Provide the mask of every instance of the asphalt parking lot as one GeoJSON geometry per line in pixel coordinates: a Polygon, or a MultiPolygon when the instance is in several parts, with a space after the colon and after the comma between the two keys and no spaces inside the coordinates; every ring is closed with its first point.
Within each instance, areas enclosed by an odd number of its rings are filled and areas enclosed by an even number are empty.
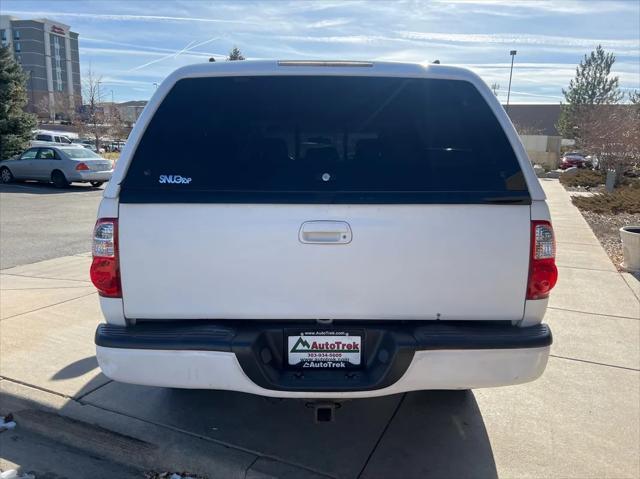
{"type": "MultiPolygon", "coordinates": [[[[636,478],[640,476],[640,285],[632,276],[618,273],[564,189],[555,180],[543,180],[557,233],[560,277],[545,319],[555,333],[548,368],[539,380],[524,385],[467,392],[429,391],[347,402],[338,410],[335,423],[316,424],[304,401],[271,399],[232,392],[170,389],[128,385],[111,381],[98,371],[92,335],[101,319],[97,298],[86,273],[90,259],[85,251],[1,270],[0,351],[0,414],[14,413],[17,429],[0,434],[0,468],[21,466],[24,470],[75,477],[65,463],[48,464],[46,457],[54,443],[68,463],[81,460],[85,478],[140,477],[138,470],[191,471],[211,478],[322,477],[345,478],[636,478]]],[[[99,192],[71,190],[61,203],[98,200],[99,192]]],[[[93,212],[85,225],[78,224],[76,235],[93,227],[93,212]]],[[[29,196],[22,202],[40,208],[39,197],[29,196]]],[[[59,461],[55,450],[50,461],[59,461]]]]}
{"type": "Polygon", "coordinates": [[[67,189],[57,189],[52,185],[33,182],[0,184],[0,269],[88,251],[91,247],[91,234],[103,188],[95,188],[81,184],[73,184],[67,189]]]}

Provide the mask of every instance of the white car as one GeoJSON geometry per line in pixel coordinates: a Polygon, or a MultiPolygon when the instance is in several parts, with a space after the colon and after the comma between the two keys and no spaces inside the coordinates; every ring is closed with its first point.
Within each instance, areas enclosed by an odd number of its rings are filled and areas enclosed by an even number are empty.
{"type": "Polygon", "coordinates": [[[539,378],[546,365],[553,336],[543,320],[550,292],[557,279],[554,236],[544,194],[514,128],[490,89],[470,70],[445,66],[368,62],[243,61],[198,64],[177,70],[162,83],[139,119],[123,151],[100,206],[94,235],[91,277],[98,290],[105,321],[96,331],[97,358],[104,374],[117,381],[165,387],[232,390],[272,397],[342,400],[430,389],[465,389],[519,384],[539,378]]]}
{"type": "Polygon", "coordinates": [[[35,147],[27,149],[23,154],[8,160],[0,161],[0,182],[9,183],[15,180],[36,180],[42,182],[50,182],[59,188],[67,188],[72,182],[89,183],[94,187],[99,187],[104,183],[110,180],[113,170],[113,164],[110,160],[103,158],[87,149],[70,145],[52,147],[35,147]]]}

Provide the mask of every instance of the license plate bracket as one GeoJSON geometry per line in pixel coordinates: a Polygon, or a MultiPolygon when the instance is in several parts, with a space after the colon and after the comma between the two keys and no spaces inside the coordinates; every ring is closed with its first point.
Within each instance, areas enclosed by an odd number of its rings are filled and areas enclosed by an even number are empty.
{"type": "Polygon", "coordinates": [[[285,355],[288,367],[296,369],[315,369],[328,370],[335,369],[340,370],[361,368],[363,364],[363,357],[364,335],[362,331],[344,330],[299,330],[285,332],[285,355]]]}

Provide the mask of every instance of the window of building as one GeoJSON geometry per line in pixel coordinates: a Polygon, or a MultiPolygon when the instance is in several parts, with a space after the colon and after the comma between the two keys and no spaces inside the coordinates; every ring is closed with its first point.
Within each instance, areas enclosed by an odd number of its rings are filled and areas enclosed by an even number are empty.
{"type": "Polygon", "coordinates": [[[14,33],[14,38],[17,40],[21,39],[20,38],[20,32],[19,30],[15,30],[14,33]]]}
{"type": "Polygon", "coordinates": [[[21,50],[21,44],[18,42],[16,42],[15,45],[15,50],[16,52],[20,52],[21,50]]]}
{"type": "Polygon", "coordinates": [[[18,63],[22,63],[22,59],[21,55],[16,55],[16,60],[18,63]]]}
{"type": "Polygon", "coordinates": [[[6,42],[7,40],[6,30],[5,29],[1,29],[3,30],[0,30],[0,37],[2,41],[2,42],[6,42]]]}
{"type": "Polygon", "coordinates": [[[51,35],[53,42],[54,49],[55,55],[53,56],[54,60],[53,64],[55,75],[56,83],[55,87],[56,91],[63,91],[62,73],[62,69],[60,53],[60,38],[55,35],[51,35]]]}

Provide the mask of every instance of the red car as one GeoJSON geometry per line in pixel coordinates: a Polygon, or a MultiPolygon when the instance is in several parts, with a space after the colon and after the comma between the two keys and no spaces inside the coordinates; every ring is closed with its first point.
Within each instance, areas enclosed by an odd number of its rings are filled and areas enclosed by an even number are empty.
{"type": "Polygon", "coordinates": [[[559,168],[564,170],[571,167],[586,168],[591,168],[592,164],[590,160],[586,159],[583,155],[576,153],[568,153],[563,156],[560,164],[559,168]]]}

